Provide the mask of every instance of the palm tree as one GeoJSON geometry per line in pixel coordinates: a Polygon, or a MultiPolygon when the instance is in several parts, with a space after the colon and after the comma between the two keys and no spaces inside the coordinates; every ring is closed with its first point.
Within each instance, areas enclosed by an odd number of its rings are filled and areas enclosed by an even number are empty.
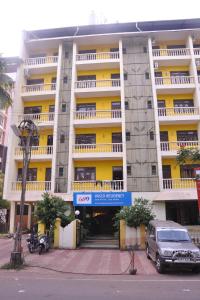
{"type": "Polygon", "coordinates": [[[8,107],[12,104],[11,92],[13,85],[13,81],[6,73],[5,75],[6,69],[6,64],[4,59],[0,56],[0,109],[4,109],[8,107]]]}

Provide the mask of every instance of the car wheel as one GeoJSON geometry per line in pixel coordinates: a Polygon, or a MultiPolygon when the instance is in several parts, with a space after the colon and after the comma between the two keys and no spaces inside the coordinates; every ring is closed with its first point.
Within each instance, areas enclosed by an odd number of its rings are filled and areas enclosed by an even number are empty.
{"type": "Polygon", "coordinates": [[[165,269],[163,264],[161,260],[159,255],[157,255],[156,260],[156,268],[157,272],[161,274],[164,273],[165,269]]]}
{"type": "Polygon", "coordinates": [[[149,246],[147,244],[146,249],[146,255],[148,259],[150,259],[149,250],[149,246]]]}

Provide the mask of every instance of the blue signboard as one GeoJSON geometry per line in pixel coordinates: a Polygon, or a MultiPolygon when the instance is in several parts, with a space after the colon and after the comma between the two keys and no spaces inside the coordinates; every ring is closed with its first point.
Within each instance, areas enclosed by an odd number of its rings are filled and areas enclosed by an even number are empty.
{"type": "Polygon", "coordinates": [[[74,192],[73,195],[73,205],[76,206],[130,206],[132,205],[132,201],[131,192],[74,192]]]}

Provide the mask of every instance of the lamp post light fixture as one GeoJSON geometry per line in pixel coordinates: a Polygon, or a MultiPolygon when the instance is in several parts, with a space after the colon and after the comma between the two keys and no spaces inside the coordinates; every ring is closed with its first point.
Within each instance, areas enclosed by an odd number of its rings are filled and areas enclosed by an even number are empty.
{"type": "Polygon", "coordinates": [[[20,144],[23,154],[23,161],[22,176],[21,187],[20,210],[20,217],[18,222],[16,231],[15,236],[14,248],[12,252],[11,251],[11,256],[10,261],[12,265],[19,265],[23,264],[22,249],[21,241],[22,239],[22,232],[23,222],[24,208],[26,188],[28,169],[31,157],[31,149],[33,144],[33,140],[36,136],[38,139],[38,132],[37,127],[33,121],[31,120],[22,120],[19,125],[20,126],[12,125],[11,126],[11,127],[16,136],[18,137],[20,141],[19,146],[20,144]]]}

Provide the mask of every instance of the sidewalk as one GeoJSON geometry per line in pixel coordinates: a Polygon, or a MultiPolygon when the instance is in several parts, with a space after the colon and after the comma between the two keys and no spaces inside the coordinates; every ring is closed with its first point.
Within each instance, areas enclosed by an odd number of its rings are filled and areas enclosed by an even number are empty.
{"type": "MultiPolygon", "coordinates": [[[[127,251],[99,249],[88,249],[66,250],[58,250],[52,249],[49,253],[45,253],[40,256],[37,254],[39,253],[29,254],[26,246],[24,242],[24,248],[25,260],[28,265],[40,266],[46,268],[55,269],[60,271],[76,273],[81,274],[119,274],[124,273],[128,274],[129,267],[131,258],[127,251]]],[[[151,261],[147,259],[144,251],[135,251],[135,266],[137,269],[137,274],[142,275],[156,275],[157,273],[151,261]]],[[[10,254],[13,244],[13,240],[1,239],[0,242],[0,265],[2,265],[9,261],[10,254]]],[[[33,270],[33,267],[27,270],[33,270]]]]}

